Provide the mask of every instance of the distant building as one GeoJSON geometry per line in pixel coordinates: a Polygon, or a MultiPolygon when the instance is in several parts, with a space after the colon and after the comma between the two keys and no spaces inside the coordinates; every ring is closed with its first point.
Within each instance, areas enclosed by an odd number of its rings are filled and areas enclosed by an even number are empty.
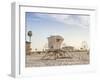
{"type": "Polygon", "coordinates": [[[66,46],[61,48],[64,50],[69,51],[73,51],[74,49],[74,47],[72,46],[66,46]]]}
{"type": "Polygon", "coordinates": [[[63,43],[64,38],[58,35],[54,36],[52,36],[48,37],[48,48],[51,49],[60,49],[61,47],[62,41],[63,43]]]}
{"type": "Polygon", "coordinates": [[[32,53],[31,42],[26,41],[26,55],[30,55],[32,53]]]}

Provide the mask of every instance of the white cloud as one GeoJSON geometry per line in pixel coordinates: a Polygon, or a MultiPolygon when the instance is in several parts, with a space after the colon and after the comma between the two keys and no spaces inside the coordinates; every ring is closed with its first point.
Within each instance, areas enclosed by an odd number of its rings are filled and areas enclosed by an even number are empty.
{"type": "Polygon", "coordinates": [[[69,25],[70,26],[74,26],[75,25],[79,27],[81,27],[85,29],[89,28],[89,16],[85,16],[75,15],[59,15],[53,14],[55,15],[49,15],[49,16],[57,21],[58,21],[62,23],[63,23],[68,26],[69,25]]]}

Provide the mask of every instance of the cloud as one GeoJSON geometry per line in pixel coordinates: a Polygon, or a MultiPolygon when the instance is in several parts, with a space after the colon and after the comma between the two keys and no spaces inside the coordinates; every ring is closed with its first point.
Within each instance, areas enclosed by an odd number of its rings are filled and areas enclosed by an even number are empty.
{"type": "Polygon", "coordinates": [[[65,24],[66,25],[69,27],[71,26],[72,27],[79,27],[84,29],[88,29],[89,27],[89,23],[90,19],[89,21],[89,16],[82,15],[78,15],[72,14],[74,15],[70,14],[69,15],[65,14],[67,15],[53,14],[47,14],[37,13],[33,13],[33,15],[29,17],[33,17],[32,16],[34,17],[32,18],[34,22],[34,19],[39,21],[43,20],[41,21],[45,20],[43,21],[49,21],[54,22],[54,21],[65,24]]]}
{"type": "Polygon", "coordinates": [[[64,23],[66,25],[73,26],[77,26],[85,29],[89,28],[89,16],[75,15],[59,15],[53,14],[55,15],[51,15],[49,16],[59,22],[64,23]]]}

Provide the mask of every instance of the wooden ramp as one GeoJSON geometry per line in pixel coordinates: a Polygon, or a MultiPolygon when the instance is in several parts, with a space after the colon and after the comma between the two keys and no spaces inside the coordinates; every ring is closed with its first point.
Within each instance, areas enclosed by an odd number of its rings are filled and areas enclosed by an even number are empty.
{"type": "Polygon", "coordinates": [[[69,51],[65,51],[60,49],[49,49],[51,50],[47,50],[45,54],[41,59],[48,59],[46,60],[52,59],[56,60],[57,59],[64,59],[65,58],[72,59],[73,55],[70,54],[69,51]]]}

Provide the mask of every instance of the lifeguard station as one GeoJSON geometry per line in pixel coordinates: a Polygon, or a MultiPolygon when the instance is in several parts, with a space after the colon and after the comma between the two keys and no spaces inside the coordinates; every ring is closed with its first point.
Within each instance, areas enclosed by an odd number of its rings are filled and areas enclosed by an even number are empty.
{"type": "Polygon", "coordinates": [[[62,50],[61,47],[62,43],[64,40],[64,38],[58,35],[54,35],[56,36],[52,36],[48,37],[48,48],[49,48],[46,52],[45,56],[42,57],[42,59],[56,59],[54,60],[61,58],[65,58],[66,56],[66,51],[62,50]]]}

